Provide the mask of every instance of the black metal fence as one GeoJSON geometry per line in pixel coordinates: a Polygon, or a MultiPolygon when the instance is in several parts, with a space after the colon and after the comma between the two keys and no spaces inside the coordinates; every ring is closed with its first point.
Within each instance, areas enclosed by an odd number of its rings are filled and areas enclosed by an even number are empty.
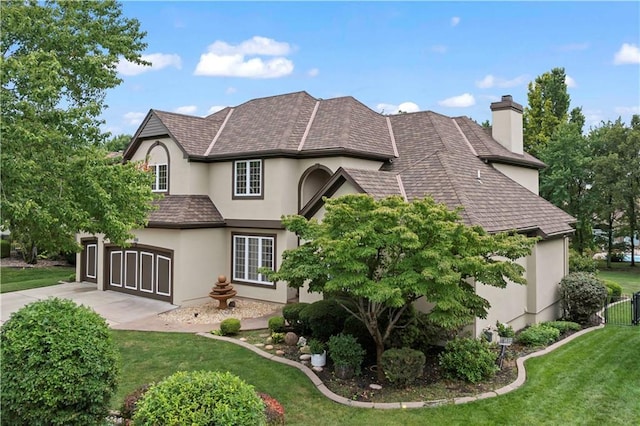
{"type": "Polygon", "coordinates": [[[632,295],[623,295],[619,297],[609,299],[604,308],[604,319],[606,324],[619,325],[640,325],[640,291],[632,295]]]}

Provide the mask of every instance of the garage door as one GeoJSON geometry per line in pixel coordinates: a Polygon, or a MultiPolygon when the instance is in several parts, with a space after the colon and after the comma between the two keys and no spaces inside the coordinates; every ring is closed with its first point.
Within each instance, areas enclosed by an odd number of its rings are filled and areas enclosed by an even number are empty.
{"type": "Polygon", "coordinates": [[[89,282],[97,283],[97,250],[98,246],[97,239],[84,239],[82,242],[83,250],[81,254],[81,275],[80,280],[89,282]]]}
{"type": "Polygon", "coordinates": [[[114,247],[107,247],[105,253],[107,289],[172,302],[172,252],[156,247],[137,247],[128,248],[114,247]]]}

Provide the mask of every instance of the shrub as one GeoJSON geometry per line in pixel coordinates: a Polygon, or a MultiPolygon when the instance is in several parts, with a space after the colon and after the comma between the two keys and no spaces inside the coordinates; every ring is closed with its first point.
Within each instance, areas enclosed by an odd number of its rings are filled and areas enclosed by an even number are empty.
{"type": "Polygon", "coordinates": [[[277,317],[273,317],[268,320],[268,327],[272,333],[281,333],[284,331],[285,325],[285,321],[284,317],[280,316],[275,316],[277,317]]]}
{"type": "Polygon", "coordinates": [[[511,338],[515,337],[515,332],[510,324],[498,322],[497,320],[496,325],[499,337],[511,338]]]}
{"type": "Polygon", "coordinates": [[[220,327],[221,334],[224,336],[235,335],[239,333],[241,326],[240,320],[235,318],[227,318],[221,322],[220,327]]]}
{"type": "Polygon", "coordinates": [[[622,286],[616,282],[615,281],[607,280],[603,280],[603,282],[607,290],[609,300],[617,300],[621,298],[622,294],[622,286]]]}
{"type": "Polygon", "coordinates": [[[389,349],[382,353],[382,368],[386,378],[392,385],[404,387],[409,385],[422,376],[426,358],[424,354],[420,351],[409,348],[401,348],[399,349],[389,349]]]}
{"type": "Polygon", "coordinates": [[[519,342],[527,346],[546,346],[556,341],[560,335],[560,330],[552,326],[541,324],[535,324],[521,331],[517,339],[519,342]]]}
{"type": "Polygon", "coordinates": [[[296,303],[286,304],[283,308],[282,312],[283,316],[287,322],[294,330],[298,334],[304,335],[309,333],[309,329],[307,324],[300,320],[300,312],[304,309],[310,304],[302,302],[296,303]]]}
{"type": "Polygon", "coordinates": [[[265,413],[267,424],[269,426],[279,426],[285,424],[285,414],[283,406],[274,398],[267,394],[263,393],[258,393],[258,395],[262,400],[265,406],[265,413]]]}
{"type": "Polygon", "coordinates": [[[601,308],[607,296],[607,291],[601,280],[590,274],[581,272],[567,274],[560,282],[560,291],[564,312],[564,318],[576,322],[583,324],[588,323],[591,316],[601,308]]]}
{"type": "Polygon", "coordinates": [[[9,240],[2,239],[1,241],[0,239],[0,256],[1,258],[5,258],[10,256],[11,246],[11,244],[9,240]]]}
{"type": "Polygon", "coordinates": [[[363,322],[351,315],[345,320],[345,321],[342,333],[354,336],[359,344],[365,349],[365,360],[368,362],[375,363],[376,357],[376,346],[374,341],[366,326],[363,322]]]}
{"type": "Polygon", "coordinates": [[[569,272],[580,272],[595,273],[597,269],[597,262],[590,256],[586,255],[582,255],[577,251],[572,249],[569,253],[569,272]]]}
{"type": "Polygon", "coordinates": [[[542,323],[543,325],[555,328],[562,334],[563,334],[569,331],[578,331],[582,328],[580,324],[574,322],[566,321],[551,321],[542,323]]]}
{"type": "Polygon", "coordinates": [[[308,343],[309,348],[311,352],[311,354],[322,354],[325,350],[325,345],[322,341],[315,339],[311,339],[308,343]]]}
{"type": "Polygon", "coordinates": [[[445,347],[445,351],[439,355],[439,363],[443,368],[446,376],[450,378],[454,378],[465,380],[472,383],[476,383],[492,377],[498,369],[495,363],[495,354],[491,351],[488,343],[479,339],[463,338],[455,338],[447,343],[445,347]]]}
{"type": "Polygon", "coordinates": [[[299,313],[299,320],[309,325],[311,336],[322,341],[327,341],[330,336],[340,333],[343,328],[345,320],[349,314],[333,299],[325,299],[310,304],[299,313]]]}
{"type": "Polygon", "coordinates": [[[139,387],[132,392],[126,395],[122,406],[120,412],[121,417],[125,420],[131,420],[135,413],[138,403],[144,394],[147,392],[151,385],[150,384],[146,384],[139,387]]]}
{"type": "Polygon", "coordinates": [[[108,413],[109,403],[117,385],[118,365],[118,349],[113,341],[106,322],[101,316],[88,308],[80,306],[69,300],[53,298],[29,304],[13,314],[0,331],[1,351],[1,388],[2,424],[20,425],[27,424],[52,424],[79,425],[96,424],[104,420],[108,413]]]}
{"type": "Polygon", "coordinates": [[[285,334],[283,333],[273,332],[271,333],[272,343],[277,344],[282,343],[285,339],[285,334]]]}
{"type": "Polygon", "coordinates": [[[354,368],[355,373],[359,374],[365,351],[353,336],[346,334],[339,334],[330,337],[328,342],[329,356],[336,367],[337,366],[345,366],[354,368]]]}
{"type": "Polygon", "coordinates": [[[135,424],[164,425],[254,425],[264,425],[266,421],[263,402],[252,386],[228,372],[200,371],[185,372],[180,371],[168,377],[148,390],[139,402],[133,418],[135,424]]]}

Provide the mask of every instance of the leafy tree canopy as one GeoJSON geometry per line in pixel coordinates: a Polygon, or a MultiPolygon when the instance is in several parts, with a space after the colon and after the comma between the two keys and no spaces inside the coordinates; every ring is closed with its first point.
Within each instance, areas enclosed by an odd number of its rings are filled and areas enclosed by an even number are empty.
{"type": "Polygon", "coordinates": [[[377,201],[370,196],[360,194],[325,200],[326,212],[321,222],[298,216],[287,216],[283,221],[286,228],[296,233],[305,243],[298,247],[284,252],[282,264],[277,272],[266,273],[270,279],[287,281],[291,286],[298,288],[308,283],[310,291],[345,296],[349,299],[342,304],[355,317],[364,323],[376,343],[379,366],[384,344],[403,312],[416,300],[423,297],[435,306],[429,315],[435,324],[448,328],[456,328],[467,324],[477,317],[485,317],[490,303],[475,292],[473,279],[491,286],[505,287],[508,281],[524,284],[523,268],[513,261],[529,254],[535,240],[518,234],[487,234],[481,227],[470,227],[461,223],[458,213],[428,198],[407,203],[401,197],[391,197],[377,201]],[[383,327],[377,320],[383,316],[387,319],[383,327]]]}
{"type": "Polygon", "coordinates": [[[104,145],[105,149],[110,152],[119,152],[124,150],[132,139],[132,136],[127,134],[120,134],[110,138],[104,145]]]}
{"type": "Polygon", "coordinates": [[[78,249],[73,237],[76,231],[103,232],[112,242],[123,243],[129,236],[129,229],[143,225],[151,206],[150,176],[136,170],[135,165],[112,165],[102,148],[105,138],[101,131],[99,116],[105,106],[104,99],[106,90],[120,84],[115,67],[121,58],[144,65],[139,53],[146,47],[138,20],[123,17],[120,5],[114,1],[87,2],[10,0],[3,2],[0,41],[1,118],[0,129],[2,137],[1,203],[3,223],[22,244],[29,261],[35,262],[37,249],[53,251],[78,249]]]}

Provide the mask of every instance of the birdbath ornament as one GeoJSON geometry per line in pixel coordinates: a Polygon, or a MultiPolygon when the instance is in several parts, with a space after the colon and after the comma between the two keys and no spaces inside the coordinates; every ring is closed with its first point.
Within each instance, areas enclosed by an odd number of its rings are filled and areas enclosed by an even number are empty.
{"type": "Polygon", "coordinates": [[[233,289],[233,286],[229,283],[224,275],[220,275],[218,278],[218,281],[214,286],[209,294],[210,297],[216,300],[218,300],[219,304],[218,309],[228,309],[227,300],[233,297],[237,294],[237,291],[233,289]]]}

